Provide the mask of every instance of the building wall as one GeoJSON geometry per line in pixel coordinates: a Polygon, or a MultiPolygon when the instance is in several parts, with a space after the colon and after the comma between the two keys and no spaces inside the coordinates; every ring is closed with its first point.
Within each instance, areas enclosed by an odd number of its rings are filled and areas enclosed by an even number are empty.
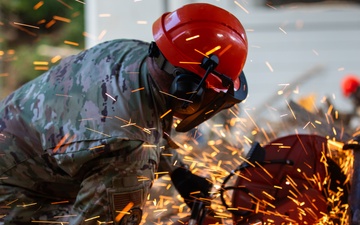
{"type": "Polygon", "coordinates": [[[93,0],[86,3],[87,19],[86,29],[88,34],[87,41],[87,48],[103,41],[118,38],[133,38],[148,41],[152,41],[151,28],[152,22],[164,12],[173,10],[182,5],[193,2],[208,2],[224,8],[233,13],[242,23],[247,31],[249,46],[249,51],[247,63],[244,69],[249,85],[249,97],[243,105],[246,109],[262,111],[264,107],[272,107],[283,103],[288,97],[296,99],[315,93],[317,103],[325,96],[331,98],[337,107],[347,110],[351,109],[350,102],[342,96],[340,88],[341,79],[347,74],[352,73],[360,75],[360,5],[347,3],[326,3],[300,4],[274,7],[270,7],[259,1],[246,1],[214,0],[210,1],[168,0],[93,0]]]}

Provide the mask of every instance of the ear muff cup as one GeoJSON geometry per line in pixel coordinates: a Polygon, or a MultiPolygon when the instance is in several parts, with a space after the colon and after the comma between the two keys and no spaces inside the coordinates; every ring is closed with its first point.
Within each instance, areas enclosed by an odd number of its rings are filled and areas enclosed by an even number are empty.
{"type": "Polygon", "coordinates": [[[204,89],[204,85],[201,86],[197,92],[196,91],[202,78],[194,74],[178,74],[173,81],[170,90],[170,94],[174,96],[170,102],[172,110],[177,113],[182,114],[189,115],[194,113],[199,110],[201,104],[204,97],[205,90],[204,89]],[[190,102],[188,101],[193,94],[194,94],[190,102]]]}

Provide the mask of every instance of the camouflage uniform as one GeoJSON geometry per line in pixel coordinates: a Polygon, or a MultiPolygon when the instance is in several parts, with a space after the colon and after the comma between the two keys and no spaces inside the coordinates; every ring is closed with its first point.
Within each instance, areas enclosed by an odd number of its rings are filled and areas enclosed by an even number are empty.
{"type": "Polygon", "coordinates": [[[64,59],[56,66],[11,94],[0,103],[0,224],[42,224],[46,221],[62,221],[66,224],[99,224],[99,222],[116,223],[121,216],[121,211],[131,202],[133,215],[137,215],[145,202],[148,191],[152,184],[162,150],[166,143],[162,133],[170,131],[172,115],[159,119],[166,111],[166,98],[159,92],[148,71],[146,63],[148,43],[132,40],[115,40],[106,42],[73,56],[64,59]]]}

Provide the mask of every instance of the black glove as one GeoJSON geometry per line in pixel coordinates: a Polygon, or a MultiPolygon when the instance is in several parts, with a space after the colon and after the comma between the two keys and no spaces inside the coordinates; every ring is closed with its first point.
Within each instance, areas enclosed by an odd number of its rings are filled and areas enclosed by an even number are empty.
{"type": "Polygon", "coordinates": [[[187,169],[180,167],[175,169],[170,176],[173,183],[175,187],[179,193],[184,199],[186,204],[192,209],[193,204],[196,199],[199,199],[205,203],[205,204],[210,205],[210,201],[205,199],[210,196],[209,192],[211,191],[212,185],[208,180],[202,177],[193,174],[187,169]]]}

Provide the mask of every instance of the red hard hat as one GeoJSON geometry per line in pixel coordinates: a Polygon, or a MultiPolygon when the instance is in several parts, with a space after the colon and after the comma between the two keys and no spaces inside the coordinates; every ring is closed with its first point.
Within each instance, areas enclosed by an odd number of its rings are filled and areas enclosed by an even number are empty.
{"type": "Polygon", "coordinates": [[[343,78],[342,83],[341,85],[343,94],[347,97],[354,93],[359,86],[360,83],[358,78],[354,75],[347,75],[347,76],[343,78]]]}
{"type": "MultiPolygon", "coordinates": [[[[173,66],[183,68],[203,77],[205,71],[200,65],[204,57],[213,54],[219,58],[219,63],[216,69],[219,72],[229,77],[233,80],[235,89],[239,89],[240,83],[239,77],[246,60],[248,49],[247,37],[244,29],[242,25],[236,17],[227,11],[214,5],[203,3],[192,3],[184,6],[172,12],[163,14],[153,25],[153,34],[154,40],[162,53],[165,57],[173,66]]],[[[220,79],[211,73],[210,76],[206,79],[207,87],[215,90],[224,89],[220,79]]]]}

